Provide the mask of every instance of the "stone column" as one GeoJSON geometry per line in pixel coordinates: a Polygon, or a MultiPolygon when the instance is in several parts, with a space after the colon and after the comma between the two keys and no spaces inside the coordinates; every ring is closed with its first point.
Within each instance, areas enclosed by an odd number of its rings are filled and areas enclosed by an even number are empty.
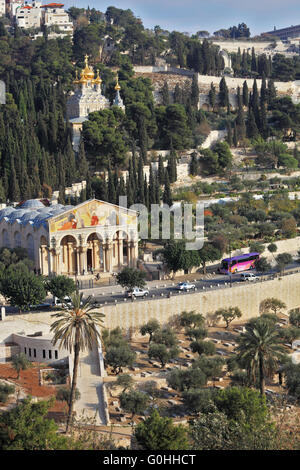
{"type": "Polygon", "coordinates": [[[83,246],[81,255],[82,259],[81,268],[83,272],[84,269],[85,275],[87,272],[87,251],[88,247],[87,246],[83,246]]]}
{"type": "Polygon", "coordinates": [[[63,253],[63,259],[64,269],[67,274],[68,268],[68,248],[66,244],[65,243],[62,247],[63,253]]]}
{"type": "Polygon", "coordinates": [[[118,268],[120,269],[123,263],[122,257],[123,253],[123,246],[122,241],[118,236],[117,245],[118,261],[118,268]]]}
{"type": "Polygon", "coordinates": [[[39,253],[39,267],[41,271],[41,274],[44,275],[43,258],[43,246],[40,246],[39,253]]]}
{"type": "Polygon", "coordinates": [[[136,255],[137,247],[137,243],[136,241],[132,241],[131,244],[131,263],[132,267],[136,267],[136,261],[137,257],[136,255]]]}
{"type": "Polygon", "coordinates": [[[71,251],[73,243],[69,242],[67,244],[67,272],[69,275],[72,274],[72,255],[71,251]]]}
{"type": "Polygon", "coordinates": [[[48,246],[46,247],[47,251],[48,265],[48,274],[51,274],[53,270],[51,251],[50,247],[48,246]]]}
{"type": "Polygon", "coordinates": [[[107,266],[106,260],[106,256],[107,248],[106,243],[102,243],[103,257],[103,272],[107,272],[106,268],[107,266]]]}
{"type": "Polygon", "coordinates": [[[56,274],[57,272],[56,263],[57,265],[56,260],[56,251],[57,250],[53,249],[51,251],[51,262],[52,272],[56,274]]]}
{"type": "Polygon", "coordinates": [[[61,272],[62,268],[60,260],[61,252],[60,248],[56,249],[55,261],[56,271],[55,271],[57,275],[62,273],[61,272]]]}
{"type": "Polygon", "coordinates": [[[81,269],[81,247],[77,247],[76,251],[77,267],[77,275],[80,275],[82,270],[81,269]]]}
{"type": "Polygon", "coordinates": [[[92,241],[93,245],[93,267],[95,270],[99,270],[100,266],[99,267],[100,261],[100,241],[98,240],[94,240],[92,241]]]}
{"type": "Polygon", "coordinates": [[[106,244],[106,251],[105,249],[106,257],[106,272],[110,272],[112,269],[112,245],[110,241],[109,240],[106,244]]]}
{"type": "Polygon", "coordinates": [[[129,240],[126,241],[127,253],[127,264],[129,268],[131,265],[131,257],[130,242],[129,240]]]}
{"type": "Polygon", "coordinates": [[[46,260],[45,260],[47,253],[47,246],[43,245],[41,247],[41,264],[40,268],[41,270],[41,274],[48,275],[49,273],[49,265],[47,268],[47,265],[45,263],[46,260]]]}

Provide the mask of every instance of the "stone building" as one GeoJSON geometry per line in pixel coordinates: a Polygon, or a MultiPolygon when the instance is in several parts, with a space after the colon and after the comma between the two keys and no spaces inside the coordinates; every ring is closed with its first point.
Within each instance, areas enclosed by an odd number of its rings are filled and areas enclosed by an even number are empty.
{"type": "Polygon", "coordinates": [[[117,272],[125,266],[136,267],[138,253],[137,212],[105,202],[94,199],[75,206],[65,206],[58,204],[46,207],[40,200],[28,200],[15,208],[9,207],[0,210],[0,247],[16,248],[21,247],[26,249],[30,258],[34,261],[35,269],[45,275],[54,274],[75,275],[79,276],[92,272],[110,273],[117,272]]]}
{"type": "Polygon", "coordinates": [[[51,3],[43,5],[38,1],[34,1],[30,4],[17,1],[11,3],[11,12],[14,17],[15,15],[16,24],[21,28],[27,29],[32,28],[39,28],[42,26],[46,26],[47,28],[55,26],[59,32],[59,33],[73,35],[73,24],[68,14],[63,8],[65,4],[57,3],[51,3]]]}

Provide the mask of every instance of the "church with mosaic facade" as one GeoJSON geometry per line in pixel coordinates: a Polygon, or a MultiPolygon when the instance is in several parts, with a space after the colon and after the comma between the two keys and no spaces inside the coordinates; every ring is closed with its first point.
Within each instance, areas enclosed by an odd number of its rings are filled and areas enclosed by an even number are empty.
{"type": "Polygon", "coordinates": [[[138,239],[137,212],[106,202],[94,199],[75,206],[65,206],[61,204],[46,206],[40,200],[28,200],[15,207],[6,207],[0,211],[0,247],[17,248],[25,248],[37,271],[44,275],[62,274],[70,276],[80,276],[90,273],[104,273],[108,276],[119,271],[125,266],[136,267],[138,255],[138,239]]]}

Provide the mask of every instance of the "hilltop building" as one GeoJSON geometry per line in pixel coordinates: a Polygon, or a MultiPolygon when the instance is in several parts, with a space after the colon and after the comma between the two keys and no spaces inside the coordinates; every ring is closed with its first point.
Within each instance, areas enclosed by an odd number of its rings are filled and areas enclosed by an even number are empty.
{"type": "Polygon", "coordinates": [[[137,262],[138,248],[137,212],[108,203],[94,199],[75,206],[66,206],[59,204],[51,205],[47,207],[40,200],[28,200],[15,207],[6,207],[0,211],[0,247],[16,248],[21,247],[27,250],[29,258],[33,260],[35,269],[43,275],[59,274],[80,276],[86,274],[90,271],[94,273],[100,272],[109,274],[120,270],[125,266],[135,267],[137,262]]]}
{"type": "Polygon", "coordinates": [[[73,35],[73,24],[68,15],[63,8],[65,4],[57,3],[51,3],[42,5],[42,2],[34,1],[30,4],[17,1],[11,3],[11,14],[15,17],[17,26],[24,29],[35,28],[40,29],[43,25],[49,28],[54,27],[58,30],[59,34],[69,35],[73,35]]]}
{"type": "Polygon", "coordinates": [[[286,40],[296,38],[300,38],[300,25],[295,25],[297,26],[291,26],[286,28],[278,29],[277,30],[274,26],[274,30],[268,32],[262,33],[262,36],[266,36],[265,35],[278,37],[281,40],[286,40]]]}
{"type": "MultiPolygon", "coordinates": [[[[98,70],[96,78],[93,68],[89,66],[88,57],[86,54],[85,59],[85,68],[81,70],[80,79],[76,73],[76,78],[73,82],[76,88],[73,94],[69,98],[67,102],[67,116],[73,128],[73,147],[76,152],[78,149],[83,122],[87,120],[89,113],[109,108],[110,104],[109,100],[102,94],[102,81],[98,70]]],[[[115,87],[116,95],[113,104],[124,110],[125,108],[123,101],[120,95],[120,90],[121,88],[117,78],[117,83],[115,87]]]]}

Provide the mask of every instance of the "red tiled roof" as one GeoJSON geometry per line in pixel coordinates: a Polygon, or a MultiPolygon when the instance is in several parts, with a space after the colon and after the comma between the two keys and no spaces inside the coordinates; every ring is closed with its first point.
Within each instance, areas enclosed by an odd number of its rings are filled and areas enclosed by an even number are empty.
{"type": "Polygon", "coordinates": [[[50,4],[42,5],[41,8],[60,8],[64,6],[64,4],[56,3],[48,3],[50,4]]]}

